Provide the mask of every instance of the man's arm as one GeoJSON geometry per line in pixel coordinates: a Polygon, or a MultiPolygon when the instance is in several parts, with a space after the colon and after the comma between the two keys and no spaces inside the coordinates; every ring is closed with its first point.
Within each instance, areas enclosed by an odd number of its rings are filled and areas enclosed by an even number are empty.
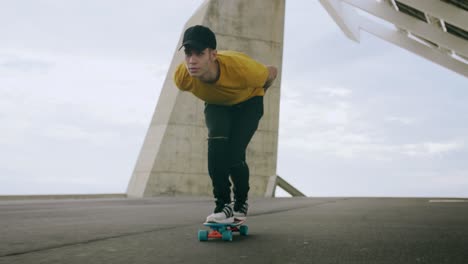
{"type": "Polygon", "coordinates": [[[266,90],[270,87],[276,78],[277,76],[278,71],[276,67],[272,66],[267,66],[269,72],[268,77],[263,87],[266,90]]]}

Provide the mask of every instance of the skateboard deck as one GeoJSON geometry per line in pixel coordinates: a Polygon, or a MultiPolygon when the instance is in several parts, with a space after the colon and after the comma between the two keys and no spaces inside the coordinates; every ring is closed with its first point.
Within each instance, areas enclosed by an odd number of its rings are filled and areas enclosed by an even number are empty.
{"type": "Polygon", "coordinates": [[[239,232],[243,236],[248,236],[248,226],[244,224],[246,221],[238,221],[231,223],[222,223],[206,222],[202,225],[209,227],[211,230],[199,230],[198,237],[199,241],[207,241],[210,239],[221,239],[225,241],[232,241],[233,236],[233,232],[239,232]]]}

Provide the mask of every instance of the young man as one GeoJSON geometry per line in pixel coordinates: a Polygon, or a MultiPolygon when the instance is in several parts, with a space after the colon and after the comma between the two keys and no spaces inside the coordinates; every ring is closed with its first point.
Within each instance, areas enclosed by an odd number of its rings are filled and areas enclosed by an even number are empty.
{"type": "Polygon", "coordinates": [[[206,222],[228,223],[246,218],[248,209],[247,201],[249,189],[249,170],[246,160],[246,149],[258,126],[260,120],[263,115],[263,97],[267,88],[271,86],[277,75],[277,69],[272,66],[266,66],[239,52],[231,51],[216,51],[216,35],[208,28],[200,25],[196,25],[187,29],[184,34],[182,46],[185,52],[185,63],[180,64],[175,71],[174,79],[175,83],[180,90],[189,92],[205,102],[205,120],[208,131],[208,169],[212,183],[216,206],[213,213],[207,217],[206,222]],[[231,184],[229,177],[230,175],[234,186],[234,204],[231,206],[231,184]]]}

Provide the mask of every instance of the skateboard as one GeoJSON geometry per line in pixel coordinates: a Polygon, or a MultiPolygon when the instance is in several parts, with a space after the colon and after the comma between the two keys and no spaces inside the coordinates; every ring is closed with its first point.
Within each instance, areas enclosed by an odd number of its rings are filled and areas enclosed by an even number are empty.
{"type": "Polygon", "coordinates": [[[209,227],[211,230],[199,230],[198,237],[199,241],[207,241],[211,238],[216,239],[220,239],[220,238],[224,241],[232,241],[233,236],[233,232],[239,232],[243,236],[248,236],[248,226],[244,225],[245,221],[238,221],[231,223],[220,223],[206,222],[202,225],[209,227]]]}

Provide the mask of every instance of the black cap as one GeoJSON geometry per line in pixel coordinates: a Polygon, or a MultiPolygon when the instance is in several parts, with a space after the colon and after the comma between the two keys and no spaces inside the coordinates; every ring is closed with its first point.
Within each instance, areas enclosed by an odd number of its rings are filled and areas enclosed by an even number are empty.
{"type": "Polygon", "coordinates": [[[188,28],[184,33],[183,42],[182,40],[182,45],[179,50],[183,47],[187,47],[192,48],[198,51],[201,51],[208,48],[216,49],[216,44],[217,46],[215,34],[207,27],[201,25],[197,25],[188,28]]]}

